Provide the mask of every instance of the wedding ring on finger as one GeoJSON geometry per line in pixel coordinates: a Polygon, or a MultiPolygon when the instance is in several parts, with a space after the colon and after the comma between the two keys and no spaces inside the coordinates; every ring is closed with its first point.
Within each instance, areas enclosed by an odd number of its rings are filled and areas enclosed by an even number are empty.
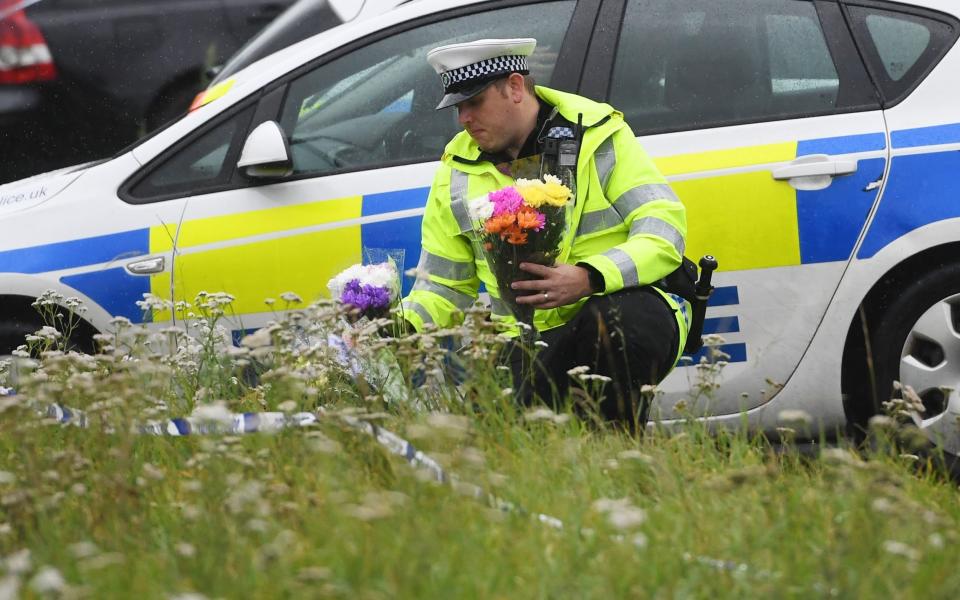
{"type": "Polygon", "coordinates": [[[549,292],[544,291],[543,294],[544,301],[548,301],[549,299],[549,292]]]}

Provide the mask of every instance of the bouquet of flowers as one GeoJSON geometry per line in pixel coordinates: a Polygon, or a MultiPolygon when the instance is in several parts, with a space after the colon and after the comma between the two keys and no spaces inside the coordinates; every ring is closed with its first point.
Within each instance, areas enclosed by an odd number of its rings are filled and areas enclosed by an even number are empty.
{"type": "Polygon", "coordinates": [[[327,285],[332,297],[354,312],[360,318],[374,319],[388,316],[389,309],[398,299],[400,288],[399,272],[393,261],[375,264],[363,265],[353,265],[330,280],[327,285]]]}
{"type": "Polygon", "coordinates": [[[513,186],[503,188],[471,201],[468,207],[474,220],[478,242],[497,281],[500,299],[509,307],[518,321],[532,325],[534,310],[530,305],[520,305],[516,302],[517,294],[511,287],[511,282],[533,278],[530,274],[518,268],[521,262],[528,262],[548,266],[553,265],[560,252],[560,246],[571,219],[568,213],[572,208],[571,190],[556,177],[548,174],[542,179],[518,179],[513,186]]]}

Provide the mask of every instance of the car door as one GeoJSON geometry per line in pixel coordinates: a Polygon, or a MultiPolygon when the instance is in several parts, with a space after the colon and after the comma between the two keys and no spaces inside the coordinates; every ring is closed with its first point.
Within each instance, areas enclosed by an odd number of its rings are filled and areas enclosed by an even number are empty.
{"type": "Polygon", "coordinates": [[[667,392],[660,404],[661,418],[677,417],[673,405],[697,383],[710,383],[688,408],[698,415],[732,414],[764,404],[785,383],[804,354],[849,261],[877,197],[888,157],[884,122],[875,91],[859,58],[837,3],[806,0],[610,0],[605,4],[622,8],[622,18],[618,46],[591,51],[584,93],[608,100],[620,110],[688,209],[687,255],[693,258],[712,253],[720,263],[704,331],[721,336],[721,371],[692,367],[711,350],[686,359],[661,386],[667,392]]]}
{"type": "MultiPolygon", "coordinates": [[[[174,278],[175,298],[190,301],[200,291],[225,291],[235,295],[236,329],[256,328],[276,317],[266,300],[291,291],[306,302],[328,296],[326,284],[333,275],[364,258],[365,251],[394,250],[408,269],[418,264],[421,217],[437,162],[447,141],[458,131],[455,110],[435,111],[442,91],[439,80],[424,58],[429,49],[445,43],[485,37],[517,37],[525,34],[535,22],[540,45],[531,62],[534,76],[546,84],[556,77],[577,81],[581,62],[574,54],[585,51],[581,40],[568,49],[562,46],[573,22],[582,20],[588,31],[598,2],[555,1],[547,2],[496,2],[434,15],[386,29],[324,57],[268,87],[256,107],[234,111],[255,110],[246,131],[268,120],[277,120],[288,138],[294,171],[284,179],[267,182],[248,181],[234,171],[229,182],[191,191],[178,236],[174,278]],[[571,57],[563,71],[554,70],[559,52],[571,57]]],[[[191,183],[173,181],[197,170],[202,161],[215,159],[215,170],[237,164],[236,139],[215,132],[237,117],[227,115],[183,147],[169,152],[130,189],[134,195],[163,196],[165,189],[189,191],[191,183]],[[204,143],[204,135],[218,139],[204,143]]]]}

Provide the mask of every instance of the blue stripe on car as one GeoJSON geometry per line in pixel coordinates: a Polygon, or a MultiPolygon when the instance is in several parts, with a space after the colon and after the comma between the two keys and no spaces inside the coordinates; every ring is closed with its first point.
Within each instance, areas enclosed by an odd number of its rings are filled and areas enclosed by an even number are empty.
{"type": "MultiPolygon", "coordinates": [[[[404,251],[402,270],[415,268],[420,254],[422,216],[415,216],[374,223],[364,223],[361,227],[361,243],[364,250],[376,248],[393,250],[398,249],[404,251]]],[[[362,216],[365,217],[425,207],[430,188],[417,188],[363,196],[362,216]]],[[[403,276],[403,295],[409,294],[414,283],[412,278],[403,276]]],[[[364,251],[365,262],[367,257],[364,251]]]]}
{"type": "Polygon", "coordinates": [[[801,259],[802,264],[847,260],[851,255],[877,196],[877,189],[866,191],[869,184],[882,179],[886,162],[883,158],[860,160],[856,172],[849,175],[836,177],[826,189],[815,191],[797,191],[796,197],[801,259]]]}
{"type": "Polygon", "coordinates": [[[927,224],[942,220],[960,217],[960,192],[957,187],[956,173],[960,172],[960,152],[929,153],[895,157],[891,166],[891,175],[883,194],[880,205],[857,255],[861,259],[870,258],[891,242],[904,235],[927,224]]]}
{"type": "Polygon", "coordinates": [[[134,322],[143,322],[143,312],[136,306],[136,302],[143,299],[143,294],[150,292],[150,277],[129,275],[124,268],[114,268],[94,272],[61,277],[60,281],[86,295],[113,316],[123,316],[134,322]]]}
{"type": "Polygon", "coordinates": [[[691,365],[690,358],[693,365],[698,364],[702,358],[706,358],[708,362],[711,362],[711,349],[715,349],[727,354],[730,358],[724,358],[728,363],[746,362],[747,358],[746,347],[746,343],[734,343],[730,344],[724,344],[717,346],[705,347],[692,355],[683,355],[690,359],[682,358],[678,365],[681,367],[691,365]]]}
{"type": "Polygon", "coordinates": [[[703,326],[703,334],[707,335],[712,334],[740,332],[739,320],[737,316],[726,316],[724,317],[705,318],[703,326]]]}
{"type": "Polygon", "coordinates": [[[882,150],[886,147],[886,139],[884,133],[872,133],[855,135],[799,141],[797,151],[797,157],[812,154],[824,154],[835,155],[882,150]]]}
{"type": "Polygon", "coordinates": [[[924,127],[895,131],[891,133],[891,142],[894,149],[915,147],[947,144],[960,143],[960,123],[924,127]]]}
{"type": "Polygon", "coordinates": [[[143,255],[149,253],[149,228],[130,231],[17,249],[0,252],[0,272],[8,272],[32,274],[80,267],[143,255]]]}
{"type": "Polygon", "coordinates": [[[708,303],[708,306],[720,306],[735,305],[739,304],[738,290],[736,286],[723,286],[715,288],[708,303]]]}

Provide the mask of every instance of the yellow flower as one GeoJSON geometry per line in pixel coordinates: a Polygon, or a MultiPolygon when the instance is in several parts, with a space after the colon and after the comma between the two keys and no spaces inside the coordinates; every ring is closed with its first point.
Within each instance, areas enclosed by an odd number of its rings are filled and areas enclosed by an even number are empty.
{"type": "Polygon", "coordinates": [[[571,190],[567,187],[559,183],[550,182],[544,185],[544,192],[547,196],[546,203],[552,206],[559,207],[563,206],[567,203],[571,196],[571,190]]]}
{"type": "Polygon", "coordinates": [[[538,208],[546,202],[550,202],[550,199],[541,182],[540,186],[534,185],[529,185],[522,187],[517,187],[518,191],[524,200],[525,204],[533,208],[538,208]]]}
{"type": "Polygon", "coordinates": [[[538,208],[544,204],[560,207],[567,203],[571,195],[571,190],[562,184],[560,179],[551,175],[544,175],[544,181],[537,179],[518,179],[514,185],[524,199],[525,203],[534,208],[538,208]]]}
{"type": "Polygon", "coordinates": [[[547,199],[543,192],[543,182],[538,179],[528,179],[520,178],[515,181],[515,187],[524,199],[525,204],[534,208],[541,206],[547,199]]]}

